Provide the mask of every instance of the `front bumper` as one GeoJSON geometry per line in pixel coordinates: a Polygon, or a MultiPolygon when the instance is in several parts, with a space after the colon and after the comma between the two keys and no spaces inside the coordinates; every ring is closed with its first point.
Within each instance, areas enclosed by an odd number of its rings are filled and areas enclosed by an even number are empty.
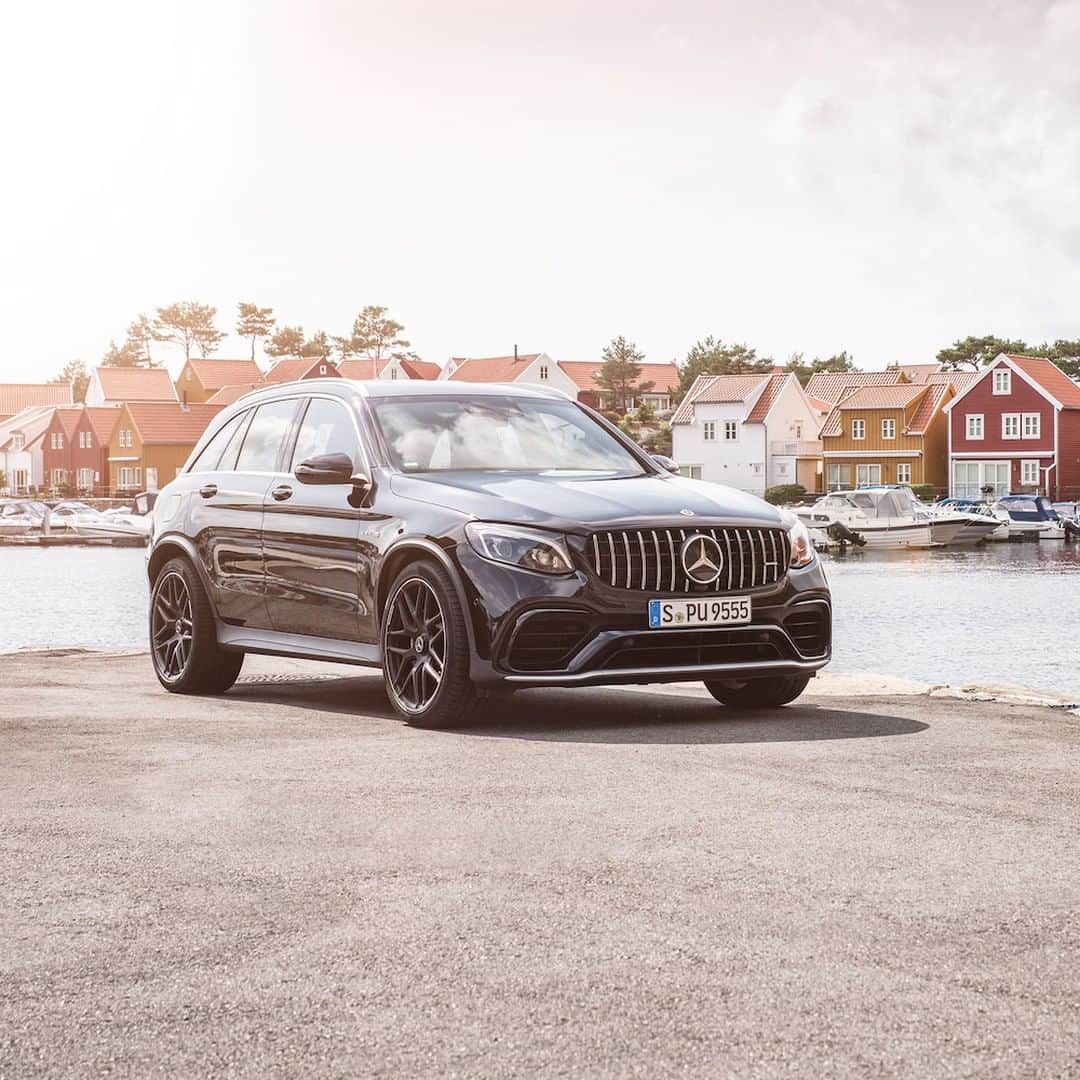
{"type": "Polygon", "coordinates": [[[682,630],[648,628],[647,601],[657,596],[686,599],[688,595],[613,588],[584,568],[562,578],[538,574],[490,562],[463,545],[457,551],[476,646],[471,667],[473,682],[483,686],[577,686],[655,683],[813,674],[831,659],[831,602],[821,563],[789,572],[776,586],[738,592],[752,598],[753,618],[749,625],[682,630]]]}

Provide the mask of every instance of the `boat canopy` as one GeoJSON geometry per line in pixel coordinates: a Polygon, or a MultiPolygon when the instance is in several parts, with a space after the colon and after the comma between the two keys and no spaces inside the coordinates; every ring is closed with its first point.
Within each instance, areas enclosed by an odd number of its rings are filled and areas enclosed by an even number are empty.
{"type": "Polygon", "coordinates": [[[1009,515],[1013,520],[1021,522],[1057,522],[1059,518],[1048,498],[1044,496],[1020,495],[1002,496],[998,501],[998,505],[1007,511],[1009,515]]]}
{"type": "Polygon", "coordinates": [[[889,518],[912,517],[915,513],[917,508],[910,490],[902,488],[859,490],[847,492],[834,492],[822,498],[815,506],[827,509],[858,509],[868,518],[889,518]]]}

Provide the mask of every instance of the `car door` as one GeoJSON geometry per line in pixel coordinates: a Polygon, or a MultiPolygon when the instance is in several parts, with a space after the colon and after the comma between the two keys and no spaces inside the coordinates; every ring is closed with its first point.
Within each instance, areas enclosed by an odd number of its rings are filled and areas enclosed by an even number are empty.
{"type": "Polygon", "coordinates": [[[369,471],[352,405],[336,397],[312,395],[305,405],[288,465],[275,477],[264,501],[263,535],[267,601],[273,629],[286,633],[365,642],[375,641],[375,623],[371,587],[372,545],[361,539],[361,530],[373,514],[352,504],[352,483],[309,484],[298,481],[295,467],[311,458],[332,453],[348,455],[356,471],[369,471]]]}
{"type": "Polygon", "coordinates": [[[265,496],[275,478],[280,459],[291,440],[299,397],[269,401],[242,415],[227,434],[220,455],[207,455],[217,438],[207,445],[189,471],[194,483],[189,524],[209,579],[215,609],[222,620],[232,625],[269,629],[270,623],[265,594],[265,572],[261,531],[265,496]]]}

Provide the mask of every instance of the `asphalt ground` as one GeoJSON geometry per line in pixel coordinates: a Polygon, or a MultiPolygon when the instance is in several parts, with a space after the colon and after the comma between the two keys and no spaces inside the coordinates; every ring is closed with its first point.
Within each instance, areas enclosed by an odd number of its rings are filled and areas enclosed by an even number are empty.
{"type": "Polygon", "coordinates": [[[413,730],[392,715],[376,676],[282,661],[249,661],[245,681],[218,700],[169,696],[158,688],[146,657],[54,653],[0,656],[0,1076],[770,1076],[1064,1077],[1080,1073],[1080,717],[1058,710],[910,697],[814,698],[761,717],[720,707],[703,694],[679,689],[532,691],[493,705],[467,730],[413,730]]]}

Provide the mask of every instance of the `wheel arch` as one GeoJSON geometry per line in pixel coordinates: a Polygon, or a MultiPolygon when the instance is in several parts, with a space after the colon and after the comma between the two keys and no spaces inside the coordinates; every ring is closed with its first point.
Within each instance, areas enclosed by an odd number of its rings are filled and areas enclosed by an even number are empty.
{"type": "Polygon", "coordinates": [[[151,589],[162,568],[171,560],[178,557],[185,558],[195,568],[208,600],[213,596],[205,569],[193,543],[185,537],[174,534],[170,534],[157,542],[147,558],[147,572],[151,589]]]}

